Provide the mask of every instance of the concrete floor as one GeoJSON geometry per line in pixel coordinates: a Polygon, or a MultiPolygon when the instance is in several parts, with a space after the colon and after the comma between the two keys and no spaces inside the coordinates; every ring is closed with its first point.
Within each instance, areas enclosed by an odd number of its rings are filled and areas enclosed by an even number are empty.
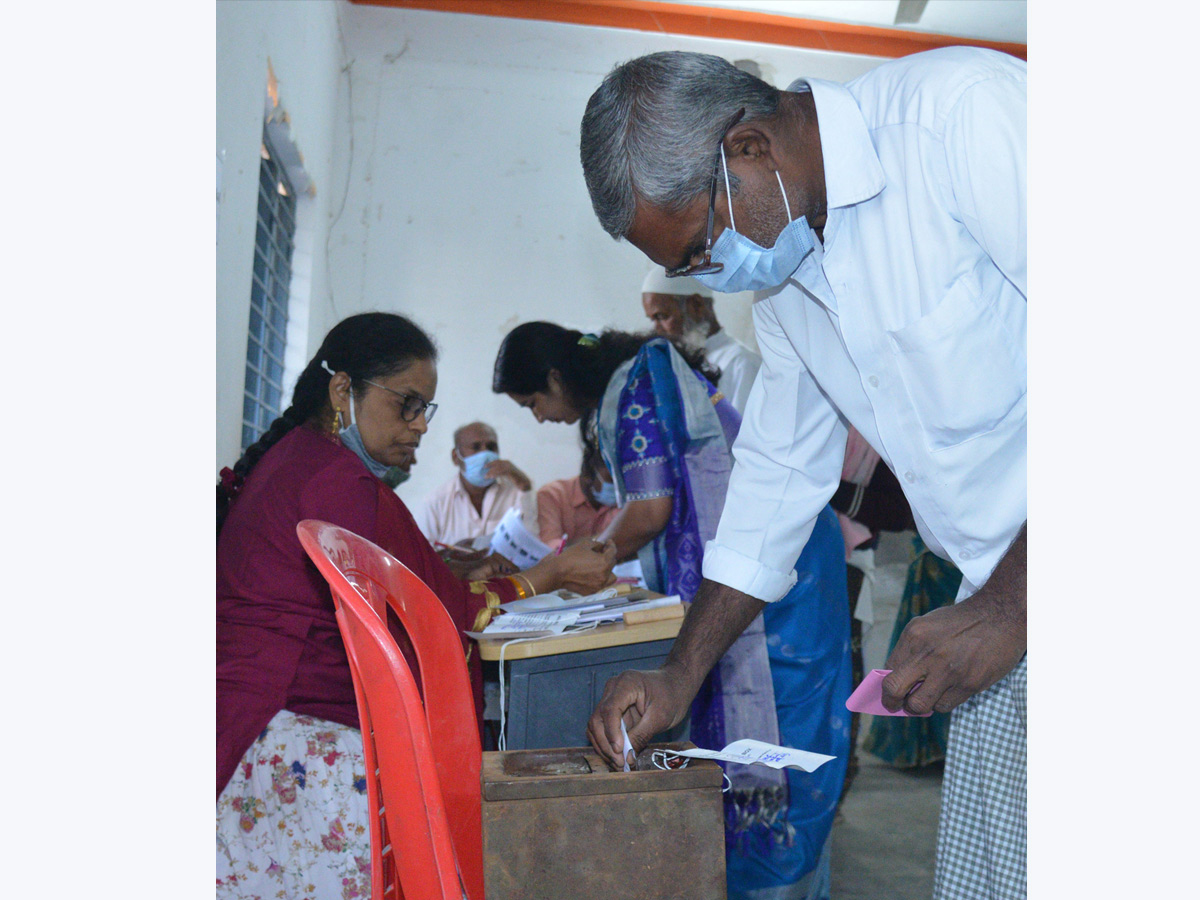
{"type": "MultiPolygon", "coordinates": [[[[858,753],[859,770],[833,825],[831,900],[929,900],[932,894],[933,867],[942,775],[941,763],[914,771],[893,768],[860,749],[858,753]]],[[[876,576],[874,596],[874,624],[865,631],[863,644],[865,672],[884,665],[909,563],[912,557],[912,533],[882,533],[876,552],[876,576]]],[[[859,732],[860,743],[870,729],[871,716],[862,716],[859,732]]]]}
{"type": "MultiPolygon", "coordinates": [[[[859,750],[859,770],[834,820],[831,867],[831,900],[929,900],[932,894],[933,865],[942,776],[941,763],[915,770],[898,770],[859,750]]],[[[861,734],[869,730],[869,717],[865,716],[861,734]]]]}

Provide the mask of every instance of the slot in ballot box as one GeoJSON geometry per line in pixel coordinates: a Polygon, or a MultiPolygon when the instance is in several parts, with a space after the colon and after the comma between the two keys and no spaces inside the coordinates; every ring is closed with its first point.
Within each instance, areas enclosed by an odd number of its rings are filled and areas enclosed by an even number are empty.
{"type": "Polygon", "coordinates": [[[722,769],[712,760],[690,760],[685,768],[666,770],[652,766],[652,750],[693,748],[690,742],[650,744],[638,757],[638,771],[613,771],[592,748],[562,748],[484,753],[481,773],[485,894],[490,900],[726,900],[722,769]]]}

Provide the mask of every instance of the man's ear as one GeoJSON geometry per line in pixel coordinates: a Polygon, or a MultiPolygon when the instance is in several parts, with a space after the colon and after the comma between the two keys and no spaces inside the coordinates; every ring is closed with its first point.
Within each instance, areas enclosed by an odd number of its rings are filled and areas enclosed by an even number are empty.
{"type": "Polygon", "coordinates": [[[737,158],[759,164],[767,164],[772,169],[779,168],[773,154],[773,144],[771,132],[760,119],[749,123],[740,123],[727,134],[724,142],[726,157],[731,162],[737,158]]]}
{"type": "Polygon", "coordinates": [[[462,468],[463,464],[461,457],[458,452],[457,447],[452,448],[451,455],[451,459],[456,467],[462,468]]]}

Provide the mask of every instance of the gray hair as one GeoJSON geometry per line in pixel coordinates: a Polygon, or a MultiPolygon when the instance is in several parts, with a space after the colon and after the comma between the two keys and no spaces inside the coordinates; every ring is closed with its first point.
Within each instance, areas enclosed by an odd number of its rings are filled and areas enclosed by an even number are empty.
{"type": "Polygon", "coordinates": [[[626,236],[632,225],[638,199],[673,213],[685,208],[698,194],[708,191],[720,140],[739,109],[745,108],[744,122],[769,117],[777,112],[781,91],[715,55],[674,51],[655,53],[634,59],[614,68],[589,99],[581,125],[581,163],[594,210],[604,230],[616,239],[626,236]]]}

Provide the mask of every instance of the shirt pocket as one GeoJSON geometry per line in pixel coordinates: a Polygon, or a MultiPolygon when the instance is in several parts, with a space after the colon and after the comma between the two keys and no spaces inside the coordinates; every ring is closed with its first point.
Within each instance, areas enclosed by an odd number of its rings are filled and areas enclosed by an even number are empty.
{"type": "Polygon", "coordinates": [[[977,295],[971,275],[959,278],[932,312],[898,330],[888,332],[898,372],[923,427],[926,442],[931,452],[948,448],[995,429],[1026,392],[1024,353],[1011,332],[1004,327],[992,307],[977,295]]]}

